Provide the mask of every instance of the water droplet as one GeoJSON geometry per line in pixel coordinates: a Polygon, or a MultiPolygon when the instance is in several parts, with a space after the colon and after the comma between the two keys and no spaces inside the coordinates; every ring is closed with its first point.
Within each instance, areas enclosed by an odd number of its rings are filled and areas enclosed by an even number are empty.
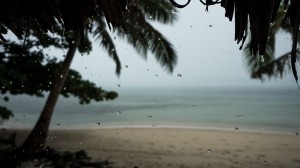
{"type": "Polygon", "coordinates": [[[122,85],[118,84],[116,85],[119,87],[122,85]]]}
{"type": "Polygon", "coordinates": [[[176,76],[181,78],[182,76],[183,75],[179,74],[176,76]]]}
{"type": "Polygon", "coordinates": [[[265,56],[261,55],[261,62],[264,62],[264,57],[265,56]]]}
{"type": "Polygon", "coordinates": [[[235,127],[235,131],[238,132],[239,132],[239,128],[237,127],[235,127]]]}
{"type": "Polygon", "coordinates": [[[211,153],[211,149],[208,149],[207,152],[210,153],[211,153]]]}
{"type": "Polygon", "coordinates": [[[193,105],[193,108],[196,109],[196,105],[193,105]]]}
{"type": "Polygon", "coordinates": [[[152,115],[149,115],[148,118],[151,119],[152,119],[152,115]]]}
{"type": "Polygon", "coordinates": [[[128,65],[125,65],[125,68],[128,68],[128,65]]]}
{"type": "Polygon", "coordinates": [[[214,26],[210,24],[209,26],[210,28],[214,26]]]}
{"type": "Polygon", "coordinates": [[[100,126],[101,123],[99,122],[97,122],[97,126],[100,126]]]}
{"type": "Polygon", "coordinates": [[[153,104],[156,104],[156,101],[155,100],[151,100],[152,105],[153,104]]]}
{"type": "Polygon", "coordinates": [[[152,19],[152,15],[150,15],[149,18],[152,19]]]}

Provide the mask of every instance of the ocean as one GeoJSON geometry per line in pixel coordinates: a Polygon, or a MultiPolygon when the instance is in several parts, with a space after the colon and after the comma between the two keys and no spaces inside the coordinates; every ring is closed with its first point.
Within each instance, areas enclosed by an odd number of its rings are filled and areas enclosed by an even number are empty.
{"type": "MultiPolygon", "coordinates": [[[[283,87],[271,88],[249,87],[245,88],[241,87],[203,87],[199,88],[142,88],[136,89],[124,88],[116,89],[119,95],[115,101],[93,102],[87,105],[80,105],[78,100],[74,98],[66,98],[60,97],[55,110],[51,123],[51,129],[87,129],[111,127],[183,127],[209,129],[222,129],[236,131],[265,131],[294,133],[300,130],[300,90],[296,89],[291,90],[283,87]]],[[[10,101],[3,104],[14,112],[14,117],[9,120],[4,122],[1,127],[14,128],[32,128],[45,102],[45,98],[31,97],[23,95],[10,97],[10,101]]]]}

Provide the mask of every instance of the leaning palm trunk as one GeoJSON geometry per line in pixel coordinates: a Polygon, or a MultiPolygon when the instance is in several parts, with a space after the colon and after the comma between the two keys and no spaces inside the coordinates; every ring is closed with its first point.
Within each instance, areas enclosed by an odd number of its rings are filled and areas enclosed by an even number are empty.
{"type": "Polygon", "coordinates": [[[52,115],[57,101],[61,91],[63,87],[67,77],[71,63],[74,57],[76,49],[79,44],[80,40],[80,33],[75,32],[75,39],[76,40],[71,43],[65,59],[60,73],[51,90],[42,112],[36,124],[31,132],[23,144],[21,148],[25,151],[29,152],[34,151],[39,151],[44,149],[48,132],[52,115]]]}

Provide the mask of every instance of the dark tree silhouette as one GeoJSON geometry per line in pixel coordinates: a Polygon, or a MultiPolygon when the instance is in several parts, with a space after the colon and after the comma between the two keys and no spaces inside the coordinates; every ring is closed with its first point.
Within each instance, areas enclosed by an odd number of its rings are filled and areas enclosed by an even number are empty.
{"type": "MultiPolygon", "coordinates": [[[[292,35],[293,31],[290,24],[281,25],[281,22],[284,18],[286,12],[283,3],[279,8],[274,24],[271,25],[268,37],[268,41],[266,47],[266,51],[264,55],[260,55],[251,53],[249,49],[251,44],[251,40],[249,40],[244,49],[244,54],[246,62],[252,78],[257,79],[264,80],[267,78],[282,78],[285,72],[291,69],[290,56],[291,58],[291,51],[279,56],[275,58],[275,50],[276,34],[281,30],[288,34],[292,35]]],[[[296,59],[300,60],[300,48],[296,48],[296,59]]],[[[298,42],[300,42],[300,36],[298,36],[298,42]]]]}
{"type": "MultiPolygon", "coordinates": [[[[153,1],[151,2],[143,0],[136,0],[129,5],[128,8],[129,13],[124,17],[126,21],[127,36],[125,36],[124,30],[118,30],[119,35],[128,39],[129,44],[136,48],[138,52],[144,56],[147,55],[147,51],[150,50],[155,56],[162,66],[166,66],[171,73],[177,61],[177,57],[173,47],[165,38],[165,37],[156,30],[147,20],[147,16],[151,15],[151,20],[166,24],[171,23],[176,19],[176,13],[174,13],[174,7],[166,1],[153,1]]],[[[86,21],[85,30],[85,37],[79,31],[71,32],[69,35],[69,48],[65,58],[59,75],[53,85],[42,112],[38,120],[33,129],[21,147],[23,151],[28,152],[39,151],[44,149],[51,119],[59,94],[62,90],[65,81],[68,74],[69,68],[74,56],[76,49],[80,49],[80,45],[89,44],[90,40],[88,37],[88,32],[92,32],[97,38],[102,46],[108,51],[108,55],[113,58],[116,64],[116,73],[120,75],[121,65],[113,41],[110,35],[107,31],[107,24],[105,24],[103,15],[93,16],[86,21]]]]}

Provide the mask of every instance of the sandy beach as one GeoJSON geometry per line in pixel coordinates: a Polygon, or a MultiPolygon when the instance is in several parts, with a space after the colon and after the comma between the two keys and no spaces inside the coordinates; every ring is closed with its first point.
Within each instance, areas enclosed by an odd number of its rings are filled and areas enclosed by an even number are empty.
{"type": "MultiPolygon", "coordinates": [[[[285,168],[300,168],[300,137],[293,134],[280,134],[257,132],[243,132],[225,131],[177,128],[101,128],[99,129],[71,130],[51,130],[48,137],[47,145],[62,150],[77,151],[84,148],[94,160],[107,160],[114,163],[113,167],[132,167],[136,166],[141,168],[148,167],[178,167],[183,168],[187,167],[204,168],[208,167],[215,168],[230,168],[251,167],[256,168],[260,167],[285,168]]],[[[17,143],[21,143],[24,139],[28,131],[22,130],[17,130],[17,143]]],[[[1,131],[3,135],[11,131],[1,131]]]]}

